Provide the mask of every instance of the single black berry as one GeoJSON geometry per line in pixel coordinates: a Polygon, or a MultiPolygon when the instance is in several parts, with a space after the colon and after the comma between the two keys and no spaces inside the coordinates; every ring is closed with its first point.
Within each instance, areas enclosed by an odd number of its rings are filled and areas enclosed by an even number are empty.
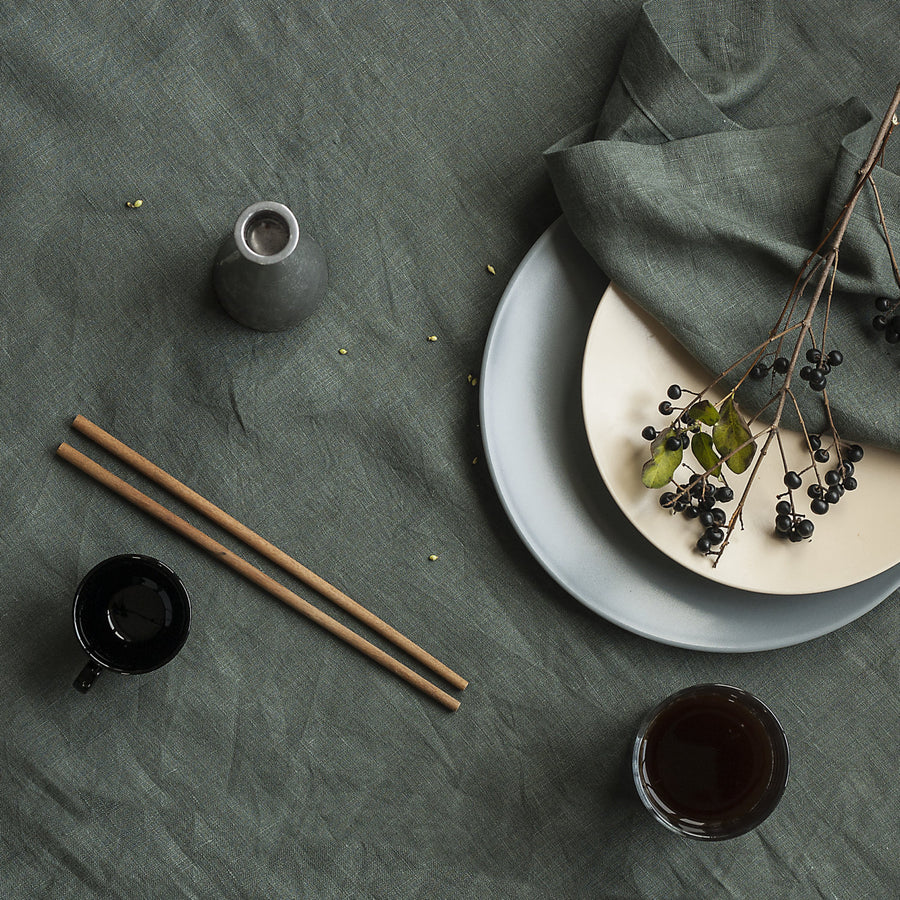
{"type": "Polygon", "coordinates": [[[829,452],[824,449],[820,449],[814,452],[814,457],[815,461],[819,463],[827,463],[830,457],[829,452]]]}
{"type": "Polygon", "coordinates": [[[832,486],[838,483],[842,478],[836,469],[834,470],[830,470],[826,472],[824,478],[826,485],[832,486]]]}
{"type": "Polygon", "coordinates": [[[784,374],[788,371],[790,364],[788,358],[783,356],[775,359],[773,363],[773,368],[776,373],[780,374],[784,374]]]}
{"type": "Polygon", "coordinates": [[[731,502],[733,500],[734,496],[733,490],[727,486],[723,486],[715,489],[715,498],[718,502],[725,503],[731,502]]]}
{"type": "Polygon", "coordinates": [[[663,415],[669,415],[673,412],[673,407],[671,403],[667,401],[662,401],[658,407],[659,412],[663,415]]]}
{"type": "Polygon", "coordinates": [[[823,515],[827,513],[829,509],[829,505],[825,500],[820,498],[821,499],[814,499],[810,505],[810,508],[813,513],[817,515],[823,515]]]}
{"type": "Polygon", "coordinates": [[[841,494],[836,486],[829,489],[825,494],[824,498],[829,504],[833,505],[838,503],[841,497],[841,494]]]}
{"type": "Polygon", "coordinates": [[[812,366],[808,365],[804,365],[799,373],[802,380],[809,381],[811,377],[814,370],[812,366]]]}
{"type": "Polygon", "coordinates": [[[690,443],[690,438],[686,432],[682,432],[680,436],[680,444],[683,449],[687,449],[690,443]]]}
{"type": "Polygon", "coordinates": [[[827,358],[830,365],[834,367],[840,365],[843,361],[843,355],[841,351],[836,349],[830,351],[827,358]]]}
{"type": "Polygon", "coordinates": [[[847,448],[846,456],[853,464],[858,462],[864,457],[864,450],[860,445],[854,444],[847,448]]]}
{"type": "Polygon", "coordinates": [[[716,507],[711,512],[713,520],[716,525],[724,525],[727,519],[727,515],[723,509],[716,507]]]}
{"type": "Polygon", "coordinates": [[[682,390],[680,386],[676,384],[669,385],[667,392],[667,396],[672,400],[676,400],[680,398],[682,394],[682,390]]]}
{"type": "Polygon", "coordinates": [[[672,492],[664,492],[659,498],[659,502],[661,506],[665,508],[669,508],[673,507],[675,500],[675,494],[672,492]]]}
{"type": "Polygon", "coordinates": [[[705,510],[699,513],[699,523],[706,528],[716,524],[712,510],[705,510]]]}
{"type": "Polygon", "coordinates": [[[658,435],[657,430],[652,426],[649,425],[644,428],[642,432],[642,436],[645,440],[649,441],[653,441],[658,435]]]}
{"type": "Polygon", "coordinates": [[[777,503],[775,509],[777,516],[786,516],[790,515],[792,508],[791,503],[785,499],[777,503]]]}
{"type": "Polygon", "coordinates": [[[851,491],[855,490],[858,486],[857,480],[853,477],[846,477],[843,482],[843,485],[846,490],[851,491]]]}
{"type": "Polygon", "coordinates": [[[713,526],[713,527],[706,528],[705,536],[711,545],[721,544],[724,539],[724,532],[721,528],[713,526]]]}
{"type": "Polygon", "coordinates": [[[885,331],[887,324],[887,320],[885,316],[881,314],[874,316],[872,322],[872,326],[874,330],[879,331],[885,331]]]}
{"type": "Polygon", "coordinates": [[[815,529],[814,523],[808,519],[801,519],[796,525],[796,530],[800,537],[806,539],[812,536],[815,529]]]}
{"type": "Polygon", "coordinates": [[[813,451],[818,450],[821,446],[821,440],[820,436],[815,434],[808,435],[809,446],[813,451]]]}
{"type": "Polygon", "coordinates": [[[753,366],[749,374],[751,379],[756,380],[762,380],[768,374],[768,368],[764,363],[760,362],[753,366]]]}
{"type": "Polygon", "coordinates": [[[696,506],[691,505],[686,507],[684,511],[684,515],[689,519],[693,519],[697,518],[700,512],[696,506]]]}
{"type": "Polygon", "coordinates": [[[886,312],[890,309],[891,303],[890,299],[887,297],[879,297],[875,299],[874,304],[875,308],[880,312],[886,312]]]}
{"type": "Polygon", "coordinates": [[[790,516],[786,515],[780,515],[776,517],[775,524],[775,528],[779,533],[786,534],[791,530],[793,522],[790,516]]]}
{"type": "Polygon", "coordinates": [[[703,553],[708,553],[711,547],[711,542],[705,536],[698,539],[696,546],[697,550],[703,553]]]}
{"type": "Polygon", "coordinates": [[[807,350],[805,355],[807,360],[811,363],[817,363],[821,360],[822,356],[821,351],[816,348],[811,348],[807,350]]]}
{"type": "Polygon", "coordinates": [[[791,490],[800,488],[802,484],[802,480],[796,471],[790,471],[785,474],[783,482],[791,490]]]}
{"type": "Polygon", "coordinates": [[[811,499],[815,499],[820,497],[823,495],[824,491],[821,485],[817,484],[811,484],[807,490],[807,494],[811,499]]]}
{"type": "Polygon", "coordinates": [[[665,445],[666,450],[671,451],[676,451],[682,448],[680,435],[679,437],[674,435],[667,438],[665,445]]]}

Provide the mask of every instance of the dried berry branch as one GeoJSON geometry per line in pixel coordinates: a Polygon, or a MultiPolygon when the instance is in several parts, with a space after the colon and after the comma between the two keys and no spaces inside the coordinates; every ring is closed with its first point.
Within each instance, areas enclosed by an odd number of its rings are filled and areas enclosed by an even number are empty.
{"type": "MultiPolygon", "coordinates": [[[[780,314],[767,339],[732,364],[700,392],[686,391],[693,399],[676,409],[669,400],[679,400],[686,389],[672,384],[658,412],[674,416],[662,433],[647,425],[642,435],[651,442],[651,457],[641,472],[645,486],[657,489],[671,483],[677,488],[661,495],[660,505],[699,520],[704,529],[696,549],[712,557],[715,567],[739,524],[750,492],[773,441],[778,444],[784,470],[785,492],[777,497],[775,530],[796,542],[812,536],[814,523],[799,511],[794,494],[803,484],[802,474],[811,471],[816,479],[808,488],[811,512],[822,515],[848,490],[855,490],[854,466],[864,455],[860,445],[845,445],[835,426],[826,389],[828,373],[844,361],[839,349],[825,350],[840,249],[858,199],[867,184],[872,188],[894,275],[900,287],[900,275],[872,170],[883,161],[886,144],[896,126],[900,95],[899,84],[853,187],[835,222],[800,268],[780,314]],[[783,376],[779,387],[749,422],[754,422],[764,410],[774,406],[771,422],[753,435],[737,408],[735,393],[748,379],[761,380],[771,372],[766,360],[772,353],[771,376],[783,376]],[[806,362],[798,373],[814,392],[821,393],[831,444],[824,447],[821,436],[809,433],[791,384],[807,341],[806,362]],[[811,463],[799,473],[789,468],[781,437],[782,420],[789,398],[800,423],[811,463]],[[725,467],[738,475],[751,470],[732,514],[728,518],[717,502],[730,502],[735,495],[724,479],[725,467]],[[749,360],[749,366],[723,400],[714,405],[706,398],[710,391],[749,360]],[[681,485],[674,478],[689,446],[702,468],[681,485]],[[813,288],[800,321],[792,321],[809,286],[813,288]],[[819,306],[825,307],[819,340],[813,328],[819,306]],[[822,475],[818,466],[829,462],[831,449],[836,455],[836,465],[822,475]],[[789,357],[780,354],[788,335],[795,339],[789,357]],[[724,483],[717,490],[709,482],[712,477],[724,483]]],[[[872,322],[892,342],[900,342],[900,316],[879,316],[872,322]]],[[[880,313],[893,313],[900,304],[881,298],[875,302],[880,313]]]]}

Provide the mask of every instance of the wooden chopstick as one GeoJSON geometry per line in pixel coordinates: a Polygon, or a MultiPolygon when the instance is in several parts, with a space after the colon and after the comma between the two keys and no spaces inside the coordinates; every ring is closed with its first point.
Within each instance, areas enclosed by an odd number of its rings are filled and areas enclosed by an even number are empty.
{"type": "Polygon", "coordinates": [[[212,538],[101,466],[68,444],[64,443],[56,449],[59,456],[176,532],[208,552],[221,562],[307,617],[326,630],[412,685],[453,712],[460,706],[459,701],[356,633],[314,606],[212,538]]]}
{"type": "Polygon", "coordinates": [[[468,684],[466,680],[370,611],[234,518],[83,416],[78,414],[71,424],[75,429],[133,468],[153,481],[264,556],[359,620],[456,688],[465,689],[468,684]]]}

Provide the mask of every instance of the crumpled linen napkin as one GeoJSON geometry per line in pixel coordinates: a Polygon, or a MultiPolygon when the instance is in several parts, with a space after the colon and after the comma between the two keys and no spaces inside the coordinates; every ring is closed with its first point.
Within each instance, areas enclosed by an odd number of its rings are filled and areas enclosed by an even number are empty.
{"type": "MultiPolygon", "coordinates": [[[[715,17],[703,0],[668,4],[658,1],[645,4],[627,43],[618,73],[597,121],[562,140],[545,152],[546,163],[568,224],[602,269],[713,372],[721,372],[763,340],[774,324],[801,265],[844,205],[884,114],[853,98],[800,121],[781,105],[771,63],[774,53],[772,9],[764,3],[718,3],[715,17]],[[757,123],[769,108],[772,125],[741,126],[744,111],[757,123]]],[[[900,451],[900,345],[889,345],[871,328],[874,296],[900,297],[871,190],[863,191],[842,246],[826,347],[841,349],[845,363],[827,380],[834,421],[844,439],[873,443],[900,451]]],[[[896,256],[900,256],[900,128],[875,178],[896,256]]],[[[795,375],[795,391],[811,431],[825,428],[821,399],[795,375]]],[[[741,390],[750,407],[765,401],[771,391],[760,383],[741,390]]],[[[889,98],[896,84],[884,85],[889,98]]]]}

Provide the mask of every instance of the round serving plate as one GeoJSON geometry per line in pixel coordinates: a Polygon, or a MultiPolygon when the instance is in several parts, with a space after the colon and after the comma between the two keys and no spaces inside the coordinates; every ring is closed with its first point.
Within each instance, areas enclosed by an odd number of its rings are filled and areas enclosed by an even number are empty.
{"type": "MultiPolygon", "coordinates": [[[[850,586],[900,564],[900,457],[894,453],[866,445],[864,459],[857,465],[858,489],[847,493],[824,517],[811,514],[805,487],[794,494],[796,508],[812,520],[816,528],[810,539],[795,543],[778,536],[774,530],[775,505],[779,496],[785,494],[783,462],[776,442],[761,462],[741,514],[743,528],[737,527],[718,561],[697,551],[695,546],[704,529],[697,523],[659,507],[660,490],[647,489],[640,480],[642,464],[650,458],[650,446],[640,433],[648,423],[661,429],[670,421],[657,411],[672,382],[699,392],[714,379],[669,333],[615,285],[610,283],[599,302],[587,339],[583,363],[582,400],[588,441],[604,482],[623,513],[650,542],[683,566],[711,580],[750,591],[780,594],[813,593],[850,586]]],[[[810,465],[802,434],[784,429],[780,434],[788,468],[800,471],[810,465]]],[[[735,501],[721,506],[730,517],[751,474],[756,457],[747,472],[737,476],[723,467],[723,472],[735,494],[735,501]]],[[[684,465],[675,475],[684,484],[692,473],[684,465]]],[[[688,449],[683,457],[697,471],[703,471],[688,449]]],[[[725,392],[712,392],[708,399],[717,404],[725,392]]],[[[823,472],[834,466],[833,462],[820,466],[823,472]]]]}
{"type": "Polygon", "coordinates": [[[773,595],[724,586],[681,565],[649,543],[620,510],[601,478],[586,436],[581,399],[582,364],[588,333],[608,280],[560,219],[535,243],[510,280],[498,306],[487,339],[480,380],[481,429],[489,472],[511,523],[531,553],[563,589],[599,615],[629,631],[660,642],[696,650],[723,652],[763,651],[800,643],[832,632],[874,608],[900,585],[900,565],[846,588],[826,592],[773,595]]]}

